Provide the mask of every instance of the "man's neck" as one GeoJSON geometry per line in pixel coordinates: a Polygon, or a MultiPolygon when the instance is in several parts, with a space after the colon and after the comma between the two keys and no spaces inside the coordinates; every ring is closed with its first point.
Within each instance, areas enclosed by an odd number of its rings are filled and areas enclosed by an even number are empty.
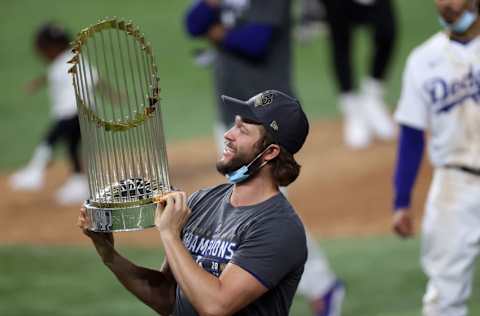
{"type": "Polygon", "coordinates": [[[230,202],[234,207],[253,205],[260,203],[272,197],[278,193],[278,186],[274,183],[269,174],[269,170],[265,169],[261,169],[257,175],[250,179],[245,182],[237,184],[234,186],[232,194],[230,198],[230,202]]]}
{"type": "Polygon", "coordinates": [[[465,32],[461,34],[450,32],[449,36],[451,40],[457,41],[462,43],[466,43],[472,40],[477,37],[480,33],[480,18],[477,18],[473,25],[465,32]]]}

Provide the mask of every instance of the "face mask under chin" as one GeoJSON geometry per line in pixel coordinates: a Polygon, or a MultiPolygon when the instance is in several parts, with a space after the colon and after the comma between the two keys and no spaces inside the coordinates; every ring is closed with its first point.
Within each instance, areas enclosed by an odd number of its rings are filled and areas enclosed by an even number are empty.
{"type": "MultiPolygon", "coordinates": [[[[259,170],[268,163],[268,161],[264,161],[259,164],[257,163],[259,158],[266,152],[270,146],[269,146],[254,157],[248,164],[244,164],[239,168],[230,172],[224,173],[227,178],[229,183],[235,184],[243,182],[248,179],[259,170]]],[[[217,169],[218,171],[218,164],[217,169]]]]}
{"type": "Polygon", "coordinates": [[[478,13],[467,10],[465,10],[462,14],[456,21],[452,23],[448,23],[442,16],[439,16],[439,21],[442,26],[446,29],[447,29],[456,34],[462,34],[466,32],[474,23],[478,17],[478,13]]]}

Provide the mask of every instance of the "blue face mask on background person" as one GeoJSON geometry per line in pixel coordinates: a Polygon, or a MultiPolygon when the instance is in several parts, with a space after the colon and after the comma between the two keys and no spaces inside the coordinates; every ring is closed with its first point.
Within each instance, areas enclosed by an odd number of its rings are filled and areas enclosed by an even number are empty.
{"type": "Polygon", "coordinates": [[[454,33],[456,33],[460,34],[466,32],[473,24],[476,20],[478,16],[478,13],[467,10],[463,12],[463,14],[453,23],[449,23],[441,16],[439,16],[439,21],[442,26],[442,27],[446,28],[450,30],[454,33]]]}
{"type": "MultiPolygon", "coordinates": [[[[270,148],[270,146],[266,148],[253,159],[249,164],[245,165],[244,165],[238,169],[230,173],[226,174],[229,183],[234,184],[240,183],[244,181],[250,177],[251,173],[249,173],[249,167],[264,154],[266,150],[270,148]]],[[[264,166],[268,163],[268,161],[264,161],[257,169],[258,170],[264,166]]]]}

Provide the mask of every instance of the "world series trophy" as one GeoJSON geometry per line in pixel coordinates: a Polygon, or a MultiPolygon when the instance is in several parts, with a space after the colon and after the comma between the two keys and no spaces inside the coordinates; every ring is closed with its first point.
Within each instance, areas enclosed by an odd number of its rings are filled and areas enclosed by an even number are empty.
{"type": "Polygon", "coordinates": [[[73,78],[82,137],[82,147],[89,186],[89,199],[85,201],[86,211],[91,223],[89,230],[100,232],[112,232],[140,230],[154,226],[155,211],[158,203],[164,203],[165,197],[171,190],[168,171],[168,165],[160,103],[159,77],[151,46],[133,23],[113,18],[107,18],[81,31],[73,43],[73,58],[69,61],[73,66],[68,70],[73,78]]]}

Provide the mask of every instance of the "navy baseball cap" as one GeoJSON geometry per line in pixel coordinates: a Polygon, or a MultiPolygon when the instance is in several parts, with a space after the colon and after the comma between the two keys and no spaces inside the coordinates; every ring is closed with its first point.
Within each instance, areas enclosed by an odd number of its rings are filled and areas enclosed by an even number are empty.
{"type": "Polygon", "coordinates": [[[258,94],[246,101],[241,100],[224,95],[221,96],[223,103],[230,108],[231,113],[234,113],[245,119],[262,124],[268,132],[272,135],[276,142],[293,155],[299,151],[304,143],[309,131],[309,125],[308,120],[298,100],[282,92],[275,90],[268,90],[258,94]]]}

